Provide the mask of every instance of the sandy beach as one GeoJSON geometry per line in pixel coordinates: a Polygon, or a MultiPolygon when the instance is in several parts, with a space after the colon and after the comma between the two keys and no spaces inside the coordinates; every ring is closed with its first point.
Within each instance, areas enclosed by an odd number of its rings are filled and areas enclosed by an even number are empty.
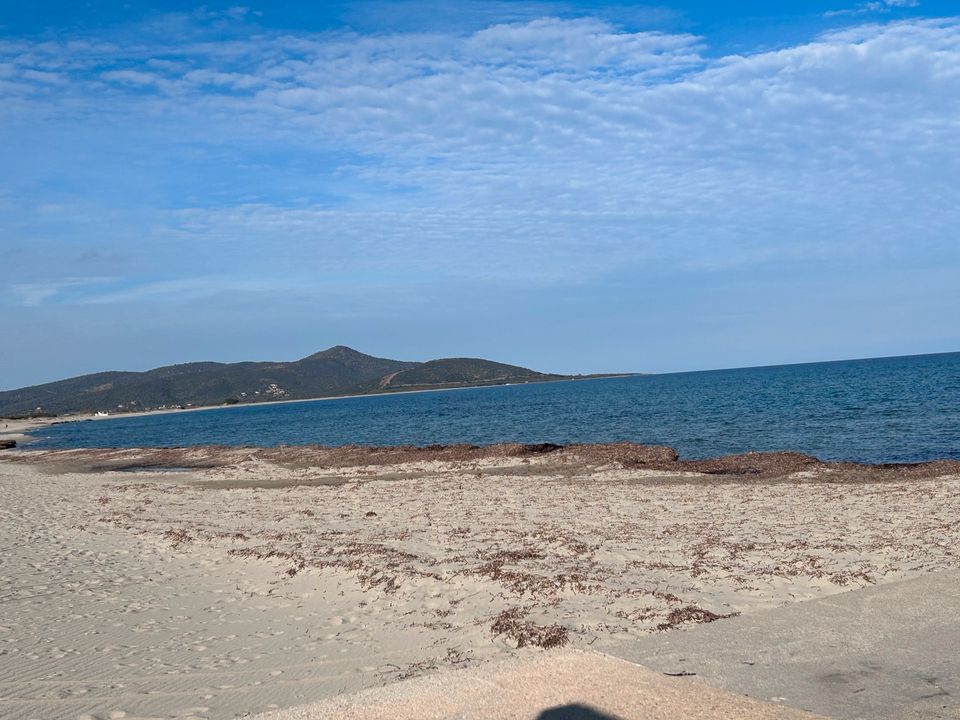
{"type": "MultiPolygon", "coordinates": [[[[30,433],[51,424],[60,418],[34,418],[14,419],[2,418],[0,422],[0,441],[12,441],[21,446],[29,444],[32,439],[30,433]]],[[[91,413],[75,417],[78,421],[96,418],[91,413]]]]}
{"type": "Polygon", "coordinates": [[[960,0],[853,0],[762,2],[575,0],[357,0],[205,2],[0,2],[0,720],[960,720],[960,322],[960,124],[960,0]]]}
{"type": "Polygon", "coordinates": [[[233,718],[314,702],[425,675],[570,649],[621,655],[639,639],[792,603],[960,567],[960,473],[949,463],[904,470],[803,464],[797,457],[757,458],[677,470],[660,448],[586,446],[558,449],[505,446],[484,450],[454,447],[420,451],[304,448],[252,449],[5,451],[0,456],[2,621],[0,625],[0,718],[233,718]]]}

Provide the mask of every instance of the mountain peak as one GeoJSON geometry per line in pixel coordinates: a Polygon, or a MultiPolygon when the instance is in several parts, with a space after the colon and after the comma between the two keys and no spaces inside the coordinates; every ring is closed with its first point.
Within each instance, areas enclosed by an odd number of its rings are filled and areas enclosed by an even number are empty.
{"type": "Polygon", "coordinates": [[[309,356],[303,359],[335,359],[358,358],[364,358],[371,357],[354,349],[344,345],[336,345],[324,350],[320,351],[309,356]]]}

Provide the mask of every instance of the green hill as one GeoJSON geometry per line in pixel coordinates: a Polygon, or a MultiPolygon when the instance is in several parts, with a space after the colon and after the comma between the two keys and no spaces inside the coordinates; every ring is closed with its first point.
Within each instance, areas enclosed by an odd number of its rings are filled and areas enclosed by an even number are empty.
{"type": "Polygon", "coordinates": [[[501,384],[543,380],[546,376],[557,380],[560,376],[548,376],[525,368],[474,358],[453,358],[429,361],[391,374],[380,379],[378,389],[385,390],[404,390],[428,387],[501,384]]]}
{"type": "Polygon", "coordinates": [[[200,362],[168,366],[144,372],[104,372],[0,393],[0,416],[11,417],[40,412],[58,414],[89,411],[123,412],[172,407],[218,405],[227,402],[249,403],[419,389],[530,382],[560,379],[564,376],[540,373],[525,368],[472,358],[443,359],[420,363],[372,357],[343,346],[337,346],[293,362],[251,362],[229,363],[200,362]]]}

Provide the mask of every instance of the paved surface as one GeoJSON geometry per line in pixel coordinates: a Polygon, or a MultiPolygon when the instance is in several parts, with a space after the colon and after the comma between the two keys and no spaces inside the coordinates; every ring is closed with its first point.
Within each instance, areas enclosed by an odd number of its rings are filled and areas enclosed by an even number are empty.
{"type": "Polygon", "coordinates": [[[763,703],[712,688],[693,678],[672,678],[605,655],[572,650],[528,653],[511,661],[461,670],[452,670],[311,705],[259,716],[263,720],[402,720],[722,720],[816,720],[812,715],[773,704],[763,703]]]}
{"type": "Polygon", "coordinates": [[[652,637],[612,652],[620,657],[662,672],[690,672],[716,687],[845,720],[891,718],[902,720],[960,718],[960,571],[946,571],[915,579],[873,587],[652,637]]]}

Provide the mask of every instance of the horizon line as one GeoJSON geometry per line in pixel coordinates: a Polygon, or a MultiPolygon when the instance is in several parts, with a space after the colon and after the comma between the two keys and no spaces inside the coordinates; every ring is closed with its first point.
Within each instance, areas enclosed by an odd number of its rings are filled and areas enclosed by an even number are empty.
{"type": "MultiPolygon", "coordinates": [[[[944,351],[819,360],[774,363],[754,365],[703,368],[684,370],[650,371],[635,370],[627,371],[602,371],[567,373],[537,370],[520,365],[515,366],[547,375],[556,375],[566,377],[598,375],[621,376],[654,376],[717,372],[851,362],[861,362],[956,354],[960,353],[960,349],[944,351]]],[[[159,369],[184,365],[204,363],[227,365],[243,363],[295,363],[315,355],[341,348],[379,359],[394,359],[371,355],[347,345],[337,344],[322,350],[291,360],[244,360],[230,361],[208,360],[193,360],[152,367],[145,370],[103,370],[80,374],[7,389],[0,388],[0,393],[6,393],[89,376],[112,372],[138,374],[151,372],[159,369]]],[[[408,362],[425,363],[437,360],[466,359],[475,359],[504,364],[515,364],[486,358],[463,356],[447,356],[428,360],[401,360],[397,362],[408,362]]]]}

